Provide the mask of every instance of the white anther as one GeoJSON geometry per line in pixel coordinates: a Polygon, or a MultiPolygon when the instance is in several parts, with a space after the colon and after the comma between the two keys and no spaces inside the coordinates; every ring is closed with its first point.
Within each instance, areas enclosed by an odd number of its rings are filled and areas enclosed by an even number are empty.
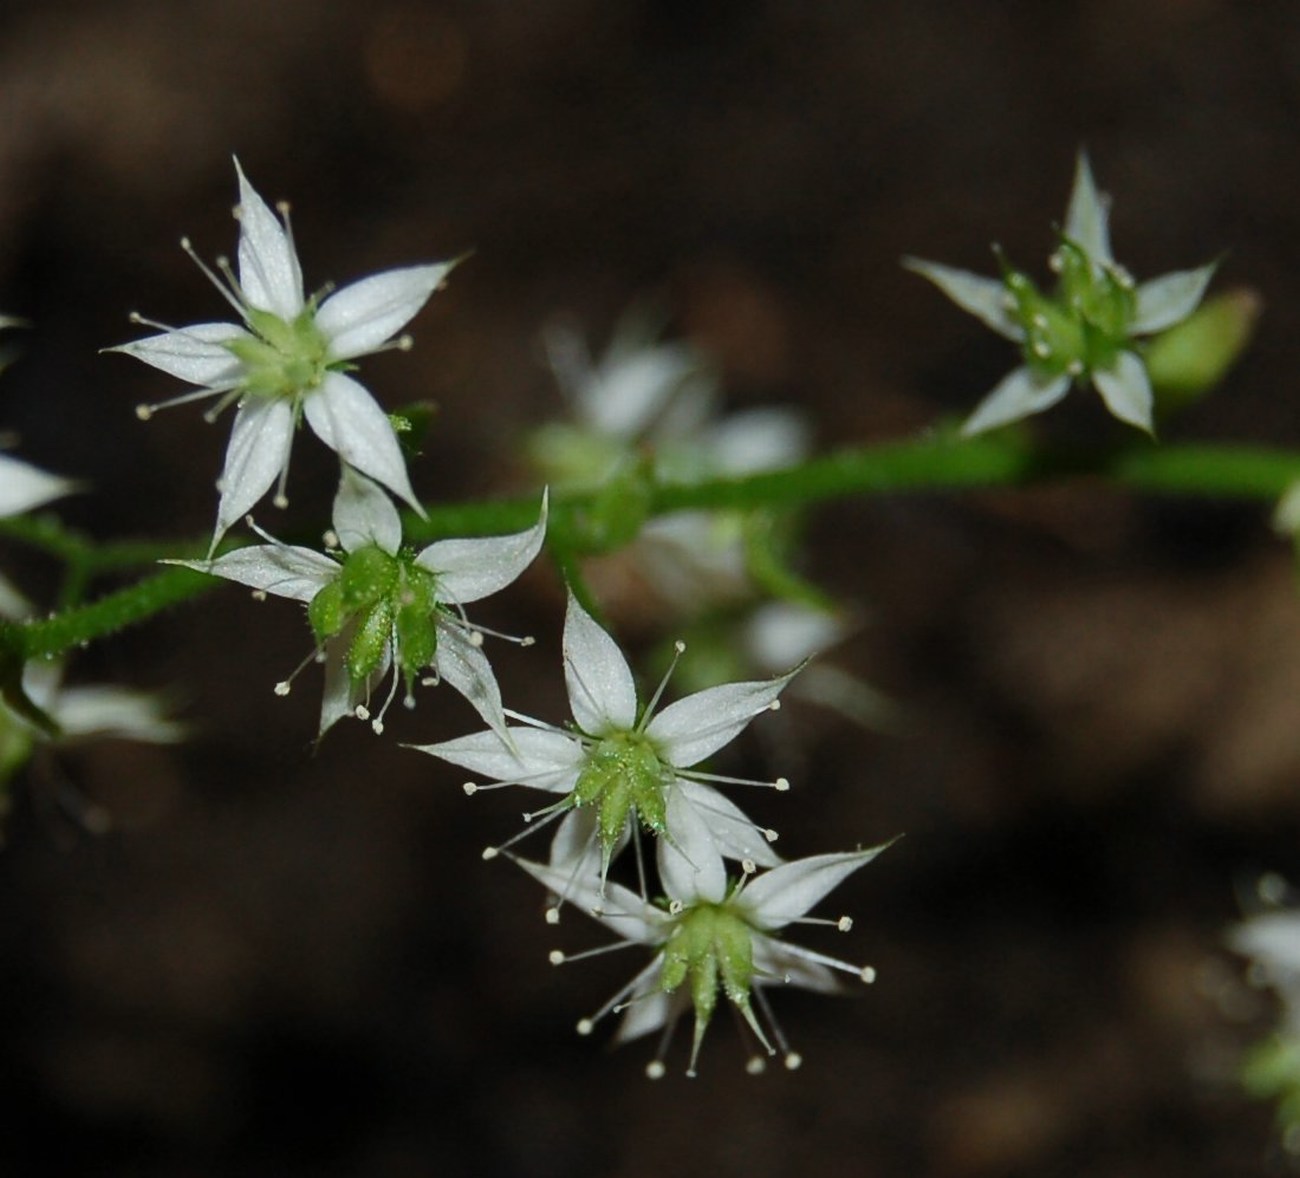
{"type": "Polygon", "coordinates": [[[775,789],[779,792],[787,792],[790,788],[790,784],[787,778],[780,777],[773,783],[775,789]]]}
{"type": "Polygon", "coordinates": [[[496,858],[499,854],[499,850],[495,847],[489,846],[484,849],[481,856],[484,861],[490,861],[496,858]]]}
{"type": "Polygon", "coordinates": [[[852,918],[846,915],[838,919],[836,927],[838,931],[847,933],[852,930],[853,922],[852,918]]]}
{"type": "Polygon", "coordinates": [[[556,949],[551,951],[548,955],[548,959],[551,965],[557,966],[565,962],[565,954],[560,950],[556,949]]]}
{"type": "Polygon", "coordinates": [[[759,1075],[766,1071],[766,1061],[762,1056],[754,1055],[746,1062],[745,1069],[748,1075],[759,1075]]]}
{"type": "Polygon", "coordinates": [[[866,984],[872,984],[876,980],[877,972],[872,966],[864,966],[860,972],[860,979],[866,984]]]}
{"type": "Polygon", "coordinates": [[[802,1056],[795,1052],[788,1052],[784,1059],[784,1064],[787,1070],[797,1070],[802,1064],[802,1056]]]}
{"type": "Polygon", "coordinates": [[[463,784],[463,791],[468,796],[473,796],[479,788],[476,782],[468,781],[463,784]]]}
{"type": "Polygon", "coordinates": [[[138,419],[142,421],[148,421],[152,416],[154,411],[148,404],[138,404],[135,408],[135,413],[138,419]]]}
{"type": "Polygon", "coordinates": [[[275,684],[274,693],[278,696],[283,697],[289,695],[291,690],[291,685],[289,681],[281,681],[275,684]]]}
{"type": "Polygon", "coordinates": [[[558,907],[552,906],[546,909],[545,916],[546,923],[552,925],[558,925],[560,922],[560,912],[558,907]]]}
{"type": "Polygon", "coordinates": [[[648,1079],[655,1080],[661,1079],[665,1074],[665,1066],[661,1060],[655,1060],[647,1064],[645,1070],[645,1074],[648,1079]]]}
{"type": "Polygon", "coordinates": [[[584,1036],[590,1035],[594,1027],[593,1021],[587,1018],[583,1018],[577,1023],[576,1028],[578,1034],[584,1036]]]}

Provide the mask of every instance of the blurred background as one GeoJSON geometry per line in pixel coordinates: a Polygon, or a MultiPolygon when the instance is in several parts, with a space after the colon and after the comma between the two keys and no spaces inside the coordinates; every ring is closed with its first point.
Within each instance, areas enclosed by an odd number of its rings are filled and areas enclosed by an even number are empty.
{"type": "MultiPolygon", "coordinates": [[[[465,799],[459,773],[406,749],[478,727],[460,698],[431,692],[383,738],[344,723],[314,750],[318,682],[309,670],[287,700],[270,690],[310,647],[300,610],[226,587],[83,654],[70,675],[165,691],[194,736],[174,750],[115,743],[42,758],[16,783],[0,873],[0,1172],[184,1177],[475,1174],[1057,1176],[1194,1177],[1283,1172],[1268,1110],[1237,1092],[1237,1055],[1270,1024],[1269,1000],[1246,990],[1222,936],[1260,871],[1300,876],[1300,621],[1292,559],[1258,505],[1144,498],[1080,483],[1021,492],[896,496],[837,504],[808,518],[806,572],[852,608],[859,626],[833,657],[898,703],[905,720],[882,734],[794,704],[739,741],[728,771],[792,777],[795,790],[754,807],[796,856],[906,836],[827,904],[857,917],[854,932],[807,941],[879,968],[876,986],[840,999],[780,992],[774,1002],[804,1069],[746,1077],[742,1041],[720,1010],[693,1082],[679,1053],[657,1085],[645,1080],[646,1043],[611,1051],[572,1032],[631,972],[629,955],[553,970],[545,953],[602,939],[577,913],[548,928],[535,884],[479,850],[514,830],[534,800],[506,792],[465,799]],[[109,834],[83,830],[88,806],[112,816],[109,834]]],[[[1165,429],[1164,437],[1300,445],[1294,390],[1300,359],[1300,21],[1288,0],[1079,0],[1067,3],[788,0],[643,1],[12,2],[0,36],[0,308],[34,322],[0,384],[0,423],[31,461],[94,487],[56,507],[61,519],[103,537],[206,535],[227,430],[189,407],[138,423],[132,406],[180,391],[163,374],[98,349],[136,337],[129,310],[181,325],[227,314],[176,242],[187,233],[207,259],[235,247],[233,152],[267,199],[289,198],[308,287],[474,251],[414,324],[415,351],[369,359],[362,378],[385,405],[432,399],[439,412],[413,479],[436,502],[521,492],[520,439],[564,409],[538,334],[562,314],[601,346],[625,305],[650,295],[672,310],[672,331],[718,356],[728,408],[791,404],[809,413],[821,447],[909,437],[970,408],[1016,360],[1010,347],[897,264],[905,252],[992,273],[991,240],[1039,276],[1083,144],[1114,203],[1114,251],[1141,279],[1225,255],[1215,289],[1251,284],[1266,305],[1255,347],[1221,390],[1165,429]]],[[[543,563],[474,617],[540,639],[532,650],[495,649],[508,704],[558,722],[564,715],[558,644],[564,592],[543,563]]],[[[334,456],[306,437],[296,446],[290,510],[259,517],[281,535],[321,527],[335,476],[334,456]]],[[[1041,426],[1052,436],[1111,436],[1096,399],[1077,395],[1041,426]]],[[[35,598],[51,600],[58,569],[7,545],[2,567],[35,598]]],[[[649,640],[658,620],[634,598],[621,603],[620,635],[649,640]]]]}

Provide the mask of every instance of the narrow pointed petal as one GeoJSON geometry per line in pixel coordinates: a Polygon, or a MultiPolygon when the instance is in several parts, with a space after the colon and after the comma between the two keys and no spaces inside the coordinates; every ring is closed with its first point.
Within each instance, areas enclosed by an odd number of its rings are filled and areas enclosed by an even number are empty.
{"type": "Polygon", "coordinates": [[[708,824],[718,850],[725,857],[736,861],[749,860],[762,867],[774,867],[782,861],[761,829],[732,802],[719,791],[705,784],[679,777],[672,789],[680,792],[703,817],[708,824]]]}
{"type": "Polygon", "coordinates": [[[434,664],[438,675],[471,704],[490,728],[504,740],[508,739],[500,690],[489,662],[479,647],[472,642],[462,625],[448,621],[440,616],[437,625],[437,650],[434,664]]]}
{"type": "Polygon", "coordinates": [[[330,341],[329,354],[333,359],[344,360],[374,352],[411,320],[443,282],[456,261],[389,270],[351,284],[327,298],[316,313],[315,324],[330,341]]]}
{"type": "Polygon", "coordinates": [[[657,860],[661,884],[669,900],[680,901],[688,907],[698,902],[720,903],[726,897],[727,883],[725,866],[705,816],[698,811],[686,794],[679,790],[671,790],[667,796],[666,817],[667,836],[658,840],[657,860]]]}
{"type": "Polygon", "coordinates": [[[248,398],[239,406],[228,445],[221,480],[221,491],[213,547],[233,524],[243,518],[270,488],[287,464],[293,437],[293,411],[289,402],[281,399],[248,398]]]}
{"type": "Polygon", "coordinates": [[[1111,370],[1094,370],[1093,382],[1112,415],[1149,433],[1153,431],[1152,413],[1153,409],[1153,395],[1145,367],[1135,352],[1120,352],[1111,370]]]}
{"type": "Polygon", "coordinates": [[[1071,381],[1069,375],[1042,378],[1025,365],[1006,376],[980,404],[962,427],[962,435],[969,437],[1043,411],[1060,401],[1069,390],[1071,381]]]}
{"type": "Polygon", "coordinates": [[[507,744],[496,732],[490,730],[434,744],[409,746],[492,780],[509,782],[558,793],[567,793],[574,787],[584,755],[582,745],[561,732],[511,725],[507,730],[511,743],[507,744]]]}
{"type": "Polygon", "coordinates": [[[161,563],[177,565],[223,578],[271,594],[307,603],[327,584],[337,576],[340,570],[339,564],[320,553],[304,548],[278,544],[246,546],[207,561],[169,560],[161,563]]]}
{"type": "Polygon", "coordinates": [[[600,434],[620,438],[634,438],[646,431],[667,409],[677,394],[698,372],[698,359],[686,345],[664,344],[615,360],[607,357],[597,370],[594,379],[580,389],[577,406],[581,417],[600,434]]]}
{"type": "Polygon", "coordinates": [[[345,464],[342,469],[339,487],[334,501],[332,518],[333,528],[344,551],[350,553],[372,545],[391,555],[396,555],[401,544],[402,528],[399,514],[388,495],[379,485],[345,464]]]}
{"type": "Polygon", "coordinates": [[[391,665],[391,649],[385,649],[380,665],[362,682],[354,681],[348,671],[346,657],[355,633],[355,625],[348,625],[325,645],[326,654],[323,693],[318,732],[318,739],[340,720],[349,717],[355,717],[357,707],[379,688],[391,665]]]}
{"type": "Polygon", "coordinates": [[[1086,153],[1081,151],[1078,157],[1074,183],[1066,216],[1064,235],[1082,248],[1095,265],[1112,262],[1108,225],[1109,200],[1097,190],[1086,153]]]}
{"type": "Polygon", "coordinates": [[[843,985],[836,972],[825,965],[800,956],[796,948],[760,933],[755,933],[752,944],[755,975],[754,985],[788,985],[823,993],[834,993],[842,991],[843,985]],[[762,975],[768,975],[766,982],[762,975]]]}
{"type": "Polygon", "coordinates": [[[240,236],[238,248],[239,279],[244,295],[253,307],[271,312],[287,321],[294,319],[304,308],[302,274],[296,254],[283,225],[248,181],[236,159],[239,187],[239,208],[240,236]]]}
{"type": "Polygon", "coordinates": [[[661,923],[655,910],[629,889],[613,882],[603,883],[598,873],[584,873],[576,875],[563,867],[554,867],[516,857],[514,862],[555,895],[564,895],[569,901],[611,928],[626,940],[652,944],[658,940],[661,923]]]}
{"type": "Polygon", "coordinates": [[[129,355],[181,380],[216,390],[237,387],[241,374],[241,363],[225,345],[237,339],[253,337],[242,327],[227,323],[202,323],[105,349],[129,355]]]}
{"type": "Polygon", "coordinates": [[[438,599],[463,605],[486,597],[513,583],[534,560],[544,541],[547,519],[547,500],[544,496],[537,525],[525,531],[508,536],[468,539],[452,539],[435,542],[422,551],[415,562],[436,576],[438,599]]]}
{"type": "Polygon", "coordinates": [[[824,854],[786,863],[752,879],[741,893],[736,903],[747,911],[756,927],[769,931],[775,930],[804,915],[852,873],[872,860],[891,844],[886,843],[869,849],[853,852],[824,854]]]}
{"type": "Polygon", "coordinates": [[[600,736],[612,731],[631,729],[636,721],[636,691],[632,673],[617,644],[586,612],[571,593],[568,602],[563,640],[563,654],[568,695],[574,718],[580,730],[591,735],[600,736]]]}
{"type": "Polygon", "coordinates": [[[1187,318],[1200,302],[1217,266],[1210,264],[1194,270],[1174,272],[1142,284],[1137,288],[1135,317],[1129,328],[1131,335],[1142,335],[1161,331],[1187,318]]]}
{"type": "MultiPolygon", "coordinates": [[[[593,807],[574,807],[567,812],[559,823],[552,841],[548,861],[552,867],[572,875],[583,874],[604,877],[604,850],[598,835],[598,815],[593,807]]],[[[626,822],[613,843],[611,859],[616,859],[632,838],[631,824],[626,822]]]]}
{"type": "Polygon", "coordinates": [[[382,484],[422,515],[423,509],[414,494],[396,435],[387,416],[367,390],[353,379],[339,372],[328,372],[318,389],[302,398],[303,413],[310,427],[325,444],[336,451],[342,460],[382,484]]]}
{"type": "Polygon", "coordinates": [[[16,515],[35,508],[78,489],[78,484],[62,477],[50,474],[11,456],[0,454],[0,518],[16,515]]]}
{"type": "Polygon", "coordinates": [[[912,257],[905,257],[902,266],[929,280],[962,309],[973,315],[997,333],[1015,342],[1023,342],[1025,332],[1012,314],[1009,306],[1010,296],[1004,284],[999,280],[978,275],[968,271],[912,257]]]}
{"type": "Polygon", "coordinates": [[[771,707],[797,671],[770,680],[725,684],[703,690],[674,703],[654,717],[646,729],[646,735],[654,742],[662,757],[675,767],[684,768],[694,765],[727,744],[757,715],[771,707]]]}
{"type": "Polygon", "coordinates": [[[1232,929],[1227,942],[1235,952],[1255,958],[1276,982],[1294,974],[1300,975],[1300,912],[1292,910],[1262,912],[1232,929]]]}

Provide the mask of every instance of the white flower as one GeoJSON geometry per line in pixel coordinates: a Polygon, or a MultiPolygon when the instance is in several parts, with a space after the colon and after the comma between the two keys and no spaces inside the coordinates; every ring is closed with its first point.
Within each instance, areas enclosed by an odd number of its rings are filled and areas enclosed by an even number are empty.
{"type": "MultiPolygon", "coordinates": [[[[197,259],[186,240],[183,245],[240,316],[243,324],[203,323],[114,347],[202,389],[169,401],[165,405],[219,397],[210,419],[232,402],[238,407],[220,481],[221,493],[213,545],[277,483],[276,502],[283,505],[293,433],[301,419],[348,464],[381,483],[420,512],[393,427],[370,393],[348,374],[358,357],[394,347],[409,347],[408,337],[392,337],[417,313],[456,263],[448,262],[390,270],[355,282],[319,301],[319,295],[305,296],[301,271],[286,217],[282,226],[245,177],[236,160],[240,198],[235,214],[240,223],[237,278],[225,260],[218,260],[219,275],[197,259]]],[[[147,419],[154,409],[142,405],[138,413],[147,419]]]]}
{"type": "Polygon", "coordinates": [[[118,739],[157,744],[174,743],[185,736],[185,727],[167,716],[163,702],[152,694],[114,685],[102,684],[64,686],[61,661],[34,659],[24,663],[21,682],[23,697],[56,726],[53,734],[18,711],[0,704],[0,783],[7,779],[15,768],[25,762],[36,740],[44,739],[60,745],[91,739],[118,739]]]}
{"type": "MultiPolygon", "coordinates": [[[[658,866],[665,901],[659,905],[586,869],[590,863],[544,865],[517,859],[521,866],[551,891],[563,893],[620,936],[622,944],[647,946],[655,956],[592,1017],[581,1020],[577,1030],[586,1035],[605,1014],[624,1012],[616,1042],[624,1042],[661,1029],[665,1030],[657,1057],[646,1070],[653,1079],[664,1074],[663,1059],[674,1024],[689,1006],[694,1009],[694,1034],[687,1075],[694,1076],[700,1046],[717,1001],[719,987],[742,1016],[768,1056],[781,1049],[787,1068],[801,1063],[775,1021],[763,991],[777,985],[794,985],[826,993],[837,990],[836,970],[871,983],[876,972],[782,940],[776,934],[793,922],[829,924],[847,932],[853,922],[846,916],[835,920],[804,919],[806,913],[849,875],[876,857],[888,844],[855,852],[821,855],[786,863],[755,876],[753,863],[744,863],[740,882],[729,881],[704,822],[684,826],[675,841],[659,840],[658,866]]],[[[750,1059],[749,1071],[762,1071],[763,1056],[758,1053],[750,1059]]],[[[550,957],[555,965],[571,959],[557,950],[550,957]]]]}
{"type": "MultiPolygon", "coordinates": [[[[518,578],[539,552],[545,535],[547,507],[544,496],[538,523],[524,532],[500,537],[440,540],[413,554],[402,549],[400,515],[379,485],[345,465],[334,504],[333,527],[344,559],[277,542],[241,548],[207,561],[169,561],[231,580],[263,592],[304,602],[325,659],[327,676],[319,730],[322,734],[344,715],[355,714],[382,732],[384,713],[396,693],[399,677],[405,681],[407,707],[414,704],[413,688],[416,675],[427,666],[433,669],[433,683],[444,680],[465,697],[494,730],[505,731],[500,689],[481,646],[482,633],[465,618],[462,606],[497,592],[518,578]],[[391,669],[392,683],[387,698],[372,718],[370,708],[371,694],[391,669]]],[[[289,682],[276,685],[278,694],[288,694],[289,682]]]]}
{"type": "Polygon", "coordinates": [[[1174,272],[1139,285],[1112,257],[1108,224],[1108,202],[1097,189],[1085,154],[1080,153],[1060,246],[1049,260],[1061,283],[1055,297],[1043,296],[1027,276],[1005,265],[1000,281],[913,257],[903,264],[933,282],[953,301],[1000,334],[1022,346],[1025,364],[1005,377],[968,418],[961,431],[968,436],[1041,412],[1061,400],[1074,382],[1090,381],[1114,417],[1149,432],[1153,431],[1153,394],[1135,338],[1165,330],[1189,316],[1199,303],[1216,267],[1213,263],[1194,270],[1174,272]]]}
{"type": "Polygon", "coordinates": [[[8,455],[0,454],[0,518],[5,518],[26,512],[76,490],[78,485],[70,480],[44,472],[29,464],[8,455]]]}
{"type": "MultiPolygon", "coordinates": [[[[566,685],[575,727],[563,729],[508,712],[530,726],[511,726],[505,734],[489,731],[417,748],[502,784],[524,785],[564,796],[544,812],[542,821],[564,814],[551,851],[554,862],[581,855],[597,860],[602,879],[612,857],[638,822],[656,835],[674,842],[703,815],[720,854],[769,866],[780,861],[769,845],[776,833],[758,827],[709,783],[767,785],[783,791],[789,782],[757,783],[713,775],[692,768],[730,742],[756,715],[778,706],[778,697],[795,672],[762,682],[732,683],[704,690],[655,712],[667,678],[646,707],[640,710],[632,672],[616,643],[570,595],[564,633],[566,685]]],[[[468,782],[467,793],[482,787],[468,782]]]]}

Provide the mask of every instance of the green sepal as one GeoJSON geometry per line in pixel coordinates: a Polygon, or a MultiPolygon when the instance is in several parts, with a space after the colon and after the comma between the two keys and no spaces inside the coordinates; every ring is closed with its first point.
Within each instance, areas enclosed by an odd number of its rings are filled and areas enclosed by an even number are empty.
{"type": "Polygon", "coordinates": [[[1262,306],[1261,298],[1252,290],[1243,288],[1227,292],[1206,301],[1188,317],[1152,338],[1146,347],[1143,358],[1155,394],[1157,410],[1165,415],[1187,408],[1218,385],[1249,344],[1262,306]]]}

